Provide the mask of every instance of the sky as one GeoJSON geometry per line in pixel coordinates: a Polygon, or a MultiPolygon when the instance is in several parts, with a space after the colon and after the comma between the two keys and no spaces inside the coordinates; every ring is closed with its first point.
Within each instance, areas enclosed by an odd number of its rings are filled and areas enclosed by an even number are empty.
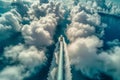
{"type": "Polygon", "coordinates": [[[64,45],[65,45],[64,49],[67,54],[65,56],[65,69],[68,71],[65,77],[71,80],[120,80],[120,50],[120,7],[119,9],[120,4],[119,0],[96,0],[92,1],[88,0],[86,3],[84,0],[65,0],[64,2],[57,0],[34,0],[36,1],[30,0],[17,0],[13,3],[12,0],[0,0],[0,58],[0,80],[56,80],[56,75],[57,71],[58,63],[59,42],[58,39],[60,35],[63,35],[65,39],[64,45]]]}

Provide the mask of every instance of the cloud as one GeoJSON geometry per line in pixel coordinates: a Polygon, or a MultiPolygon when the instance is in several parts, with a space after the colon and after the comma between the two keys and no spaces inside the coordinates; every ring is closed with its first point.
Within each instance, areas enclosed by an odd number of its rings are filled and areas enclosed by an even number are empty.
{"type": "Polygon", "coordinates": [[[107,51],[104,51],[100,53],[98,53],[98,48],[102,46],[102,40],[101,42],[98,38],[94,37],[90,37],[86,38],[79,38],[68,46],[69,55],[72,66],[73,64],[75,68],[78,72],[80,70],[82,73],[83,74],[91,78],[96,79],[101,79],[100,74],[104,72],[104,73],[113,77],[114,79],[115,80],[119,80],[120,78],[119,76],[120,72],[119,68],[120,66],[119,64],[120,58],[119,52],[120,48],[119,46],[117,46],[107,51]]]}
{"type": "Polygon", "coordinates": [[[88,24],[93,26],[97,26],[101,24],[101,20],[100,22],[101,19],[100,16],[96,13],[92,13],[92,15],[90,11],[85,9],[84,6],[80,6],[80,8],[78,4],[78,6],[73,7],[70,13],[71,21],[73,22],[77,22],[85,24],[88,24]]]}
{"type": "MultiPolygon", "coordinates": [[[[3,43],[1,42],[7,41],[11,42],[11,44],[4,46],[4,51],[2,52],[2,56],[0,56],[1,59],[5,66],[1,68],[0,75],[0,80],[22,80],[31,76],[32,76],[39,71],[44,71],[43,67],[49,59],[48,56],[51,56],[51,52],[52,51],[46,48],[51,45],[54,41],[53,37],[60,34],[57,34],[56,29],[61,26],[61,29],[65,29],[66,26],[62,26],[65,25],[69,25],[67,26],[66,35],[70,42],[68,47],[70,60],[72,68],[73,74],[81,71],[83,75],[79,74],[82,76],[84,75],[93,79],[100,79],[99,73],[103,72],[109,75],[114,77],[115,80],[120,80],[119,76],[120,72],[119,67],[119,41],[118,39],[112,42],[103,39],[104,37],[105,32],[105,28],[108,28],[107,24],[104,24],[107,22],[113,24],[114,21],[116,25],[116,21],[113,20],[113,18],[109,19],[105,17],[106,18],[104,21],[103,17],[105,16],[99,14],[100,12],[106,14],[115,15],[119,15],[120,11],[118,6],[110,3],[106,4],[105,0],[87,1],[89,2],[83,3],[79,3],[79,0],[75,1],[69,0],[71,1],[66,0],[63,2],[58,1],[54,2],[46,0],[40,0],[34,1],[30,0],[24,1],[18,0],[13,4],[17,7],[11,7],[9,8],[5,11],[0,11],[0,13],[5,13],[0,15],[0,43],[5,44],[9,44],[7,43],[3,43]],[[17,34],[18,31],[21,34],[20,37],[24,38],[22,43],[17,39],[13,35],[17,34]],[[110,50],[104,51],[103,46],[104,48],[104,43],[106,43],[110,46],[110,50]],[[14,42],[17,41],[16,45],[15,46],[14,42]],[[50,54],[46,53],[47,51],[50,52],[50,54]],[[64,21],[61,23],[59,22],[64,21]],[[66,23],[69,22],[71,23],[66,23]]],[[[54,68],[49,71],[52,76],[50,78],[54,78],[55,73],[56,75],[57,68],[54,68]]],[[[6,6],[0,6],[3,10],[7,8],[5,7],[11,3],[4,0],[6,6]]],[[[54,66],[58,63],[57,59],[57,55],[54,55],[54,62],[57,63],[52,65],[54,66]]],[[[115,29],[115,27],[112,29],[111,30],[115,29]]],[[[119,23],[118,21],[117,24],[119,23]]],[[[115,25],[110,25],[113,26],[115,25]]],[[[0,48],[1,50],[1,45],[0,48]]]]}
{"type": "Polygon", "coordinates": [[[52,14],[50,13],[55,14],[55,16],[59,19],[63,18],[65,10],[63,9],[60,3],[59,3],[50,2],[46,4],[42,4],[40,5],[37,3],[32,4],[32,5],[28,13],[29,13],[31,19],[35,19],[33,18],[37,19],[35,18],[39,19],[39,18],[47,15],[48,14],[52,14]]]}
{"type": "Polygon", "coordinates": [[[119,70],[120,64],[119,66],[120,57],[119,50],[120,52],[120,47],[119,46],[115,46],[117,47],[114,47],[110,50],[106,52],[102,52],[99,56],[100,56],[101,60],[103,60],[104,65],[103,63],[104,66],[103,67],[104,72],[105,72],[110,75],[114,77],[112,78],[115,80],[119,80],[120,78],[119,76],[120,72],[120,68],[119,70]]]}
{"type": "Polygon", "coordinates": [[[63,18],[64,14],[64,9],[61,8],[61,4],[59,3],[55,3],[52,2],[48,3],[39,5],[38,3],[33,4],[28,13],[29,13],[29,17],[30,15],[32,20],[30,24],[31,25],[24,25],[24,27],[22,29],[22,33],[25,39],[25,42],[28,44],[32,45],[36,45],[38,47],[46,46],[44,47],[51,45],[53,42],[53,40],[52,40],[55,33],[56,28],[60,20],[63,18]]]}
{"type": "Polygon", "coordinates": [[[11,2],[11,6],[15,8],[16,10],[22,17],[27,16],[29,15],[27,15],[28,9],[28,5],[29,7],[30,2],[26,2],[26,4],[24,1],[20,0],[16,0],[11,2]]]}
{"type": "Polygon", "coordinates": [[[0,80],[16,80],[16,79],[18,80],[22,80],[23,79],[21,75],[23,75],[19,72],[21,72],[20,68],[16,67],[7,67],[0,72],[0,80]]]}
{"type": "Polygon", "coordinates": [[[29,25],[25,25],[22,29],[22,33],[25,39],[25,41],[27,44],[39,46],[47,46],[51,44],[52,42],[52,38],[54,34],[56,26],[57,26],[57,20],[55,15],[53,14],[51,14],[44,17],[41,17],[41,19],[36,21],[31,22],[31,24],[29,25]]]}
{"type": "MultiPolygon", "coordinates": [[[[70,41],[68,48],[69,55],[71,63],[71,64],[73,67],[74,73],[73,73],[74,75],[75,71],[81,71],[83,75],[87,76],[90,78],[99,80],[99,79],[101,80],[101,76],[100,78],[101,73],[105,73],[106,74],[114,77],[114,80],[119,80],[119,78],[118,73],[119,75],[118,65],[116,64],[118,59],[115,61],[113,61],[113,58],[116,58],[117,53],[115,52],[120,50],[118,46],[116,50],[116,47],[107,51],[100,50],[104,45],[103,43],[107,42],[101,39],[101,35],[103,37],[105,33],[104,29],[106,28],[106,24],[103,23],[103,19],[101,19],[102,16],[98,14],[99,10],[103,10],[104,13],[106,8],[107,11],[107,7],[104,0],[102,3],[94,2],[95,3],[91,3],[91,1],[86,2],[88,3],[84,3],[82,4],[80,3],[76,6],[72,7],[72,8],[70,11],[70,20],[71,22],[69,26],[68,24],[67,32],[67,36],[70,41]],[[115,57],[113,57],[114,54],[115,57]],[[113,55],[111,55],[112,53],[113,55]],[[90,5],[87,5],[88,4],[90,5]]],[[[119,45],[119,41],[117,39],[116,41],[112,43],[108,42],[109,45],[112,44],[112,46],[111,47],[119,45]]],[[[119,59],[119,56],[118,57],[119,59]]],[[[74,79],[74,76],[73,77],[74,79]]]]}
{"type": "MultiPolygon", "coordinates": [[[[17,32],[19,30],[21,32],[22,32],[24,38],[25,38],[25,42],[28,44],[39,46],[41,47],[42,46],[47,46],[53,43],[52,38],[54,34],[55,30],[55,29],[58,23],[58,19],[64,18],[63,17],[64,13],[64,9],[62,9],[60,3],[58,3],[54,4],[53,2],[45,4],[41,4],[41,5],[36,2],[33,3],[32,7],[30,7],[29,6],[29,4],[23,2],[18,0],[13,3],[12,4],[16,6],[16,12],[14,9],[11,14],[11,12],[3,14],[5,15],[5,19],[6,19],[6,15],[10,14],[9,17],[11,16],[12,17],[8,19],[8,22],[7,20],[3,22],[3,19],[1,19],[1,28],[4,28],[2,29],[1,30],[1,36],[5,36],[1,38],[2,40],[6,39],[10,37],[15,33],[13,32],[17,32]],[[34,15],[34,18],[32,18],[31,24],[26,25],[23,23],[22,22],[24,22],[24,19],[28,19],[30,21],[29,17],[33,17],[34,15]],[[2,33],[7,32],[7,34],[5,35],[2,33]],[[29,12],[28,10],[28,6],[29,8],[29,12]],[[23,10],[24,7],[24,11],[20,11],[23,10]],[[43,16],[41,15],[46,14],[43,16]],[[8,26],[6,26],[7,23],[8,26]],[[5,24],[6,27],[4,27],[5,24]],[[38,14],[41,13],[40,15],[38,14]],[[21,20],[21,23],[20,21],[21,20]],[[31,29],[28,29],[29,28],[31,29]],[[21,30],[22,28],[22,31],[21,30]],[[38,43],[40,44],[37,44],[38,43]]],[[[4,16],[3,17],[4,19],[4,16]]]]}
{"type": "Polygon", "coordinates": [[[74,41],[76,38],[83,37],[87,37],[93,34],[94,34],[95,30],[96,29],[92,26],[86,24],[82,24],[77,22],[73,22],[75,23],[70,24],[68,31],[67,29],[67,34],[70,41],[74,41]]]}
{"type": "Polygon", "coordinates": [[[108,45],[111,47],[118,46],[120,45],[119,39],[116,39],[112,41],[108,41],[107,44],[108,45]]]}
{"type": "Polygon", "coordinates": [[[14,34],[15,32],[19,32],[21,28],[21,24],[19,22],[21,19],[18,13],[14,11],[10,11],[12,12],[8,12],[4,14],[0,17],[0,36],[2,36],[0,39],[0,41],[10,38],[10,36],[14,34]]]}
{"type": "MultiPolygon", "coordinates": [[[[3,54],[1,57],[2,60],[1,60],[5,65],[1,71],[0,72],[0,77],[2,76],[1,80],[10,80],[8,79],[17,80],[22,80],[33,76],[37,73],[42,72],[43,67],[46,66],[47,60],[49,60],[48,56],[45,55],[48,53],[46,53],[48,49],[46,48],[49,46],[54,42],[53,37],[54,37],[57,26],[60,20],[64,18],[64,8],[63,10],[60,3],[52,3],[54,2],[43,4],[39,4],[38,2],[34,2],[33,4],[30,3],[33,6],[31,7],[30,8],[29,3],[23,3],[25,2],[17,1],[12,4],[15,4],[16,8],[4,14],[3,13],[1,18],[0,16],[0,25],[1,29],[0,34],[2,36],[0,39],[0,41],[6,40],[10,38],[14,38],[10,36],[17,34],[15,33],[17,32],[21,32],[21,37],[25,38],[24,39],[22,44],[20,41],[15,45],[11,43],[13,45],[8,45],[4,47],[3,54]],[[24,23],[25,19],[29,19],[27,20],[31,23],[24,23]],[[37,11],[40,11],[40,13],[45,13],[45,15],[41,14],[39,15],[37,11]],[[21,11],[24,7],[25,9],[25,11],[21,11]],[[10,71],[14,70],[13,71],[13,72],[10,71]],[[5,33],[7,34],[4,34],[5,33]],[[6,76],[8,77],[5,77],[6,76]]],[[[50,55],[49,53],[48,55],[50,55]]]]}
{"type": "Polygon", "coordinates": [[[105,0],[95,0],[93,4],[96,4],[92,6],[94,6],[95,9],[96,7],[96,11],[99,12],[99,11],[103,13],[115,15],[118,15],[119,17],[120,13],[120,9],[119,8],[120,6],[113,3],[113,2],[105,0]]]}
{"type": "Polygon", "coordinates": [[[45,64],[47,60],[45,53],[43,50],[39,51],[36,47],[33,46],[27,47],[22,44],[18,44],[20,45],[7,47],[5,49],[4,56],[6,64],[11,64],[7,66],[9,67],[5,67],[2,71],[1,73],[0,71],[0,76],[4,75],[3,76],[3,80],[4,80],[4,78],[8,80],[9,80],[9,78],[14,80],[18,79],[16,80],[21,80],[21,78],[25,79],[23,78],[33,75],[39,71],[45,64]],[[9,77],[4,77],[4,76],[8,76],[9,77]],[[10,71],[14,70],[13,71],[13,72],[10,71]],[[13,76],[15,77],[12,77],[13,76]]]}
{"type": "Polygon", "coordinates": [[[100,67],[99,63],[97,63],[98,56],[97,55],[97,48],[101,47],[102,45],[102,41],[100,41],[97,37],[93,36],[85,38],[78,38],[73,42],[70,44],[69,43],[68,49],[70,60],[72,65],[74,65],[76,70],[81,70],[83,74],[84,74],[90,77],[92,76],[92,77],[98,73],[97,67],[100,67]]]}

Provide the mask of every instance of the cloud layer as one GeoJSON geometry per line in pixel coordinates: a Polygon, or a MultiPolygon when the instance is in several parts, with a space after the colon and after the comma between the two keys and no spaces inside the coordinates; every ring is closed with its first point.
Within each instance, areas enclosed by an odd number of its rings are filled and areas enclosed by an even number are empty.
{"type": "MultiPolygon", "coordinates": [[[[70,41],[70,43],[68,47],[69,55],[71,62],[75,70],[80,71],[81,71],[81,73],[87,76],[92,79],[99,80],[103,79],[100,77],[101,73],[105,73],[105,74],[113,76],[114,80],[119,80],[119,76],[116,76],[119,74],[119,70],[116,65],[117,61],[119,61],[120,60],[113,61],[113,56],[117,55],[116,51],[116,47],[118,52],[119,48],[118,46],[107,51],[104,51],[99,48],[102,48],[104,45],[104,40],[100,37],[104,37],[105,32],[106,24],[102,22],[101,15],[98,14],[100,9],[103,13],[107,13],[103,10],[108,7],[107,6],[104,1],[99,3],[93,1],[93,3],[92,4],[89,0],[87,3],[83,4],[79,4],[71,9],[70,16],[71,23],[72,24],[68,25],[67,34],[67,36],[70,41]],[[109,55],[112,54],[114,55],[109,55]],[[110,66],[111,64],[111,68],[110,66]]],[[[73,79],[77,80],[81,80],[79,79],[83,77],[75,78],[73,77],[73,79]]],[[[118,40],[117,45],[119,42],[118,40]]],[[[120,57],[119,55],[118,57],[120,57]]],[[[114,58],[116,58],[115,56],[114,58]]]]}
{"type": "MultiPolygon", "coordinates": [[[[48,62],[57,63],[52,65],[54,68],[58,62],[56,53],[53,55],[53,62],[48,60],[52,60],[49,56],[52,56],[51,48],[54,48],[50,45],[56,44],[56,41],[54,37],[58,37],[61,30],[55,30],[60,28],[64,30],[63,36],[64,34],[68,40],[68,55],[70,55],[65,57],[70,58],[70,62],[67,60],[71,66],[72,74],[79,72],[81,73],[79,78],[72,76],[73,80],[86,80],[81,77],[85,76],[93,80],[102,80],[103,77],[101,77],[102,73],[111,76],[115,80],[119,80],[120,68],[119,62],[120,60],[120,54],[119,56],[120,48],[119,35],[114,36],[110,36],[112,40],[107,39],[108,33],[113,33],[112,30],[119,31],[118,26],[120,22],[119,19],[120,11],[119,6],[113,4],[104,0],[93,0],[85,2],[81,2],[78,0],[74,1],[70,0],[71,1],[65,0],[64,2],[60,1],[38,0],[34,1],[30,0],[23,1],[17,0],[12,3],[5,0],[0,2],[4,5],[0,8],[6,11],[0,11],[0,48],[0,63],[4,64],[0,68],[0,80],[24,80],[35,75],[43,72],[44,68],[49,68],[48,62]],[[6,6],[10,6],[7,10],[6,6]],[[109,16],[109,21],[108,19],[109,16]]],[[[50,69],[46,75],[51,74],[52,74],[52,77],[45,77],[44,80],[53,78],[56,73],[57,68],[50,69]]],[[[41,79],[41,76],[36,78],[33,79],[36,80],[41,79]]],[[[67,69],[70,67],[66,65],[67,69]]]]}

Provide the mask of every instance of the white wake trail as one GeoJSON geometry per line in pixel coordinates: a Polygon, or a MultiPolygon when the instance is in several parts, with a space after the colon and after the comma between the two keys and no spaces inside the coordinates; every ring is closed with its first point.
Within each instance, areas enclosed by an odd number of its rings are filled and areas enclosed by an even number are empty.
{"type": "Polygon", "coordinates": [[[57,75],[55,74],[57,74],[58,66],[58,60],[59,48],[59,41],[56,45],[56,48],[54,52],[53,57],[51,64],[50,71],[49,70],[48,78],[46,79],[51,80],[56,80],[57,79],[57,75]]]}
{"type": "Polygon", "coordinates": [[[65,55],[64,53],[65,57],[65,80],[72,80],[72,76],[70,64],[68,53],[67,49],[67,45],[65,41],[64,42],[64,49],[65,53],[64,51],[65,55]]]}

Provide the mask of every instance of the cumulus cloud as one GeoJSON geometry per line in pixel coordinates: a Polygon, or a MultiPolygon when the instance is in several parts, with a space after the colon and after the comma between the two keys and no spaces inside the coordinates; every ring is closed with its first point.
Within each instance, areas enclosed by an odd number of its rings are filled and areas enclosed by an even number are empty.
{"type": "Polygon", "coordinates": [[[94,37],[90,37],[86,38],[78,38],[75,42],[71,43],[68,47],[69,55],[71,62],[72,65],[74,65],[75,69],[79,71],[79,70],[85,75],[89,76],[90,78],[97,79],[101,79],[100,77],[100,73],[103,72],[108,75],[111,75],[114,79],[115,80],[119,80],[120,78],[118,75],[120,74],[119,65],[120,67],[119,63],[119,59],[120,57],[119,53],[120,47],[118,46],[111,49],[107,51],[104,51],[100,53],[97,52],[99,47],[103,46],[102,45],[102,40],[101,42],[98,38],[94,37]]]}
{"type": "Polygon", "coordinates": [[[83,7],[85,6],[76,5],[78,6],[73,7],[70,13],[71,21],[73,22],[77,22],[85,24],[94,25],[92,26],[97,26],[101,24],[101,21],[99,20],[101,20],[99,15],[96,13],[92,13],[91,15],[91,11],[87,10],[85,10],[87,9],[83,7]]]}
{"type": "Polygon", "coordinates": [[[83,73],[84,74],[90,77],[92,76],[92,77],[98,73],[97,68],[98,67],[99,67],[101,66],[97,64],[100,64],[98,63],[97,62],[98,57],[96,53],[97,53],[97,48],[101,47],[102,45],[102,41],[100,41],[97,37],[93,36],[91,37],[83,38],[79,38],[72,43],[68,46],[69,55],[71,60],[71,64],[75,65],[75,67],[77,70],[81,70],[83,73]]]}
{"type": "Polygon", "coordinates": [[[9,37],[15,33],[13,32],[19,32],[21,28],[21,24],[18,22],[22,19],[21,18],[17,12],[13,11],[9,12],[8,12],[4,14],[0,17],[0,36],[2,36],[0,39],[0,41],[4,40],[8,38],[11,38],[9,37]]]}
{"type": "Polygon", "coordinates": [[[48,46],[53,43],[53,40],[52,40],[55,33],[55,31],[59,21],[61,20],[59,19],[62,19],[64,15],[64,8],[63,10],[60,3],[56,3],[50,2],[51,3],[41,4],[41,5],[37,3],[33,4],[28,13],[32,20],[30,24],[31,25],[24,25],[24,27],[22,29],[22,33],[25,39],[25,42],[28,44],[32,45],[36,45],[38,47],[44,46],[48,46]]]}
{"type": "Polygon", "coordinates": [[[44,66],[46,62],[47,59],[43,50],[39,51],[36,47],[33,46],[27,47],[21,44],[18,44],[20,45],[7,47],[5,49],[4,56],[6,64],[11,64],[7,66],[9,67],[5,67],[1,73],[0,71],[0,76],[3,76],[2,78],[4,79],[2,80],[8,80],[10,79],[17,80],[15,79],[19,80],[24,79],[24,78],[29,76],[35,73],[43,67],[41,66],[44,66]],[[14,72],[11,72],[12,71],[14,72]]]}
{"type": "Polygon", "coordinates": [[[60,3],[48,2],[50,3],[38,5],[40,4],[36,3],[32,4],[32,5],[28,13],[30,14],[31,19],[35,19],[33,18],[37,19],[35,18],[40,19],[38,18],[48,15],[46,14],[51,14],[51,13],[55,14],[56,17],[60,19],[61,18],[63,18],[65,10],[63,9],[60,3]]]}
{"type": "Polygon", "coordinates": [[[16,80],[22,80],[23,78],[22,79],[22,74],[19,72],[21,72],[20,68],[16,67],[7,67],[0,72],[0,80],[12,80],[10,79],[14,80],[18,79],[16,80]]]}
{"type": "Polygon", "coordinates": [[[70,41],[73,41],[77,38],[82,37],[87,37],[91,35],[95,32],[95,28],[92,26],[86,24],[82,24],[77,22],[75,22],[70,25],[68,31],[67,29],[67,34],[70,41]]]}
{"type": "Polygon", "coordinates": [[[103,68],[104,72],[105,72],[110,75],[113,76],[114,80],[119,80],[120,79],[119,75],[120,73],[120,68],[119,70],[120,64],[119,66],[120,57],[119,50],[120,52],[120,47],[119,46],[115,46],[117,47],[114,47],[110,50],[106,52],[102,52],[99,56],[101,59],[101,61],[102,59],[104,63],[103,66],[104,64],[103,68]]]}
{"type": "Polygon", "coordinates": [[[39,46],[47,46],[51,44],[52,42],[52,38],[54,34],[56,26],[57,26],[57,20],[55,15],[53,14],[49,14],[51,15],[47,15],[46,17],[41,17],[41,19],[36,21],[31,22],[31,24],[30,25],[26,25],[22,28],[22,32],[25,39],[25,41],[27,44],[39,46]]]}
{"type": "Polygon", "coordinates": [[[105,0],[94,0],[92,7],[97,10],[94,11],[100,12],[99,11],[103,13],[115,15],[118,15],[119,17],[120,13],[120,9],[119,8],[120,6],[115,4],[112,2],[105,0]]]}
{"type": "MultiPolygon", "coordinates": [[[[101,72],[103,72],[109,75],[115,75],[115,79],[119,80],[119,76],[117,76],[119,72],[119,69],[118,72],[116,71],[117,67],[113,65],[117,63],[117,62],[110,59],[113,59],[112,56],[115,55],[116,55],[116,51],[120,50],[115,48],[113,49],[108,50],[110,51],[103,51],[98,49],[101,48],[104,46],[104,41],[100,39],[100,36],[104,37],[102,36],[106,33],[104,33],[104,29],[106,26],[107,25],[103,23],[101,17],[102,16],[98,14],[99,10],[103,10],[103,13],[106,8],[107,10],[107,7],[104,0],[102,2],[102,3],[95,1],[88,1],[87,3],[81,4],[81,3],[76,6],[72,7],[72,8],[70,11],[70,17],[71,23],[72,24],[68,25],[67,32],[67,37],[69,38],[70,42],[69,47],[68,45],[68,50],[71,63],[72,67],[73,65],[73,70],[76,69],[77,71],[81,71],[82,73],[90,78],[99,80],[99,79],[101,80],[100,76],[101,74],[101,72]],[[113,55],[110,55],[112,53],[113,55]],[[111,68],[108,67],[111,66],[111,68]],[[100,68],[103,67],[103,69],[100,68]],[[100,29],[100,33],[99,31],[100,29]],[[111,56],[109,57],[107,56],[111,56]]],[[[116,46],[116,44],[119,45],[119,40],[115,40],[114,42],[108,42],[109,45],[113,45],[110,47],[116,46]]],[[[74,79],[74,76],[73,77],[74,79]]]]}
{"type": "Polygon", "coordinates": [[[29,3],[25,3],[19,0],[16,1],[12,3],[13,7],[14,5],[16,6],[14,10],[13,8],[11,11],[4,14],[0,18],[0,35],[2,36],[0,39],[0,41],[5,40],[9,38],[17,32],[19,32],[23,35],[20,36],[24,38],[24,39],[23,43],[19,42],[18,43],[17,45],[12,45],[5,47],[4,48],[3,54],[1,57],[2,60],[5,65],[1,71],[0,72],[0,76],[2,80],[10,80],[8,79],[17,80],[22,80],[31,76],[35,76],[33,75],[43,70],[43,66],[46,66],[46,61],[49,59],[46,56],[47,47],[51,45],[54,42],[53,37],[55,34],[56,28],[60,19],[63,19],[64,13],[64,8],[63,10],[60,3],[52,3],[54,2],[48,3],[46,2],[47,0],[46,1],[40,0],[40,5],[38,2],[34,2],[33,4],[30,3],[33,6],[31,7],[30,8],[29,3]],[[24,23],[25,19],[26,19],[31,22],[29,23],[24,23]],[[24,7],[24,11],[20,11],[23,9],[24,7]],[[39,16],[39,12],[43,14],[41,14],[39,16]],[[45,3],[47,4],[42,4],[45,3]],[[5,33],[7,34],[4,34],[5,33]],[[19,44],[20,43],[22,44],[19,44]],[[12,71],[14,72],[11,72],[12,71]],[[6,76],[8,77],[5,77],[6,76]]]}

